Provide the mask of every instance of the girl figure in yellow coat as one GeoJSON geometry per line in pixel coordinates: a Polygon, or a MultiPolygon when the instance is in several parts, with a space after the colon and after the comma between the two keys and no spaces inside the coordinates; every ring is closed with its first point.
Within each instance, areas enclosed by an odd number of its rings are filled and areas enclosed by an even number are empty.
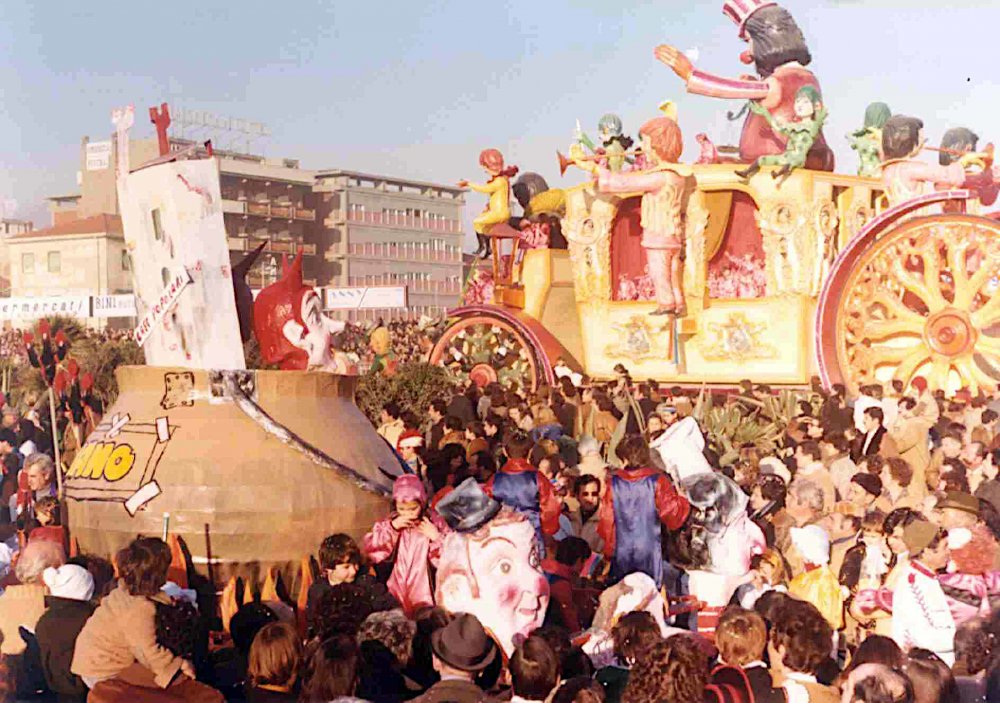
{"type": "Polygon", "coordinates": [[[516,166],[505,167],[503,155],[498,149],[486,149],[480,153],[479,162],[490,177],[484,185],[462,180],[458,182],[459,187],[468,187],[477,192],[488,194],[490,198],[485,209],[473,222],[479,246],[475,254],[484,259],[489,256],[490,248],[488,235],[494,226],[501,224],[507,224],[511,216],[510,205],[510,179],[517,174],[518,170],[516,166]]]}

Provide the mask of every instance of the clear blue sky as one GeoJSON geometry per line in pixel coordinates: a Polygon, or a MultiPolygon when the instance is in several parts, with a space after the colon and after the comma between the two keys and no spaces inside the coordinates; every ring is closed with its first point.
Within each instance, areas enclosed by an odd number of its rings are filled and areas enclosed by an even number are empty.
{"type": "MultiPolygon", "coordinates": [[[[0,7],[0,89],[0,198],[16,198],[18,213],[46,226],[44,196],[74,191],[81,136],[104,139],[110,132],[109,112],[114,105],[136,104],[138,137],[153,133],[144,109],[161,101],[265,122],[273,133],[260,149],[267,155],[299,158],[305,168],[341,167],[444,182],[480,178],[478,150],[494,145],[523,170],[540,171],[554,185],[579,181],[578,174],[559,179],[554,153],[569,144],[577,117],[592,134],[601,113],[619,112],[631,134],[666,98],[677,101],[688,145],[684,159],[694,159],[693,134],[705,130],[719,143],[734,142],[739,130],[723,114],[739,104],[686,95],[678,78],[652,58],[652,48],[663,41],[698,52],[698,67],[733,76],[741,72],[738,56],[744,47],[721,10],[721,0],[518,0],[487,2],[481,0],[241,1],[4,0],[0,7]]],[[[970,2],[789,0],[785,3],[804,30],[830,112],[826,134],[837,153],[840,171],[852,171],[856,163],[843,136],[860,123],[866,103],[880,98],[895,111],[922,117],[933,142],[950,126],[971,126],[985,141],[996,140],[1000,102],[996,62],[1000,3],[970,2]]],[[[481,209],[482,197],[472,194],[469,215],[481,209]]]]}

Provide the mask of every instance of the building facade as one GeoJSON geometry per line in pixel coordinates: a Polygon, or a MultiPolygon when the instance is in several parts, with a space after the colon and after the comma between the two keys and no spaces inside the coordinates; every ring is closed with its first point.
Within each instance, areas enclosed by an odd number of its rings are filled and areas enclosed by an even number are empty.
{"type": "MultiPolygon", "coordinates": [[[[111,215],[100,215],[61,223],[45,229],[27,231],[11,236],[6,241],[11,280],[11,297],[62,297],[124,294],[132,291],[130,261],[125,243],[120,217],[111,215]]],[[[94,324],[104,324],[107,320],[93,320],[94,324]]]]}
{"type": "MultiPolygon", "coordinates": [[[[462,223],[465,191],[454,187],[340,170],[313,171],[301,168],[298,160],[269,158],[236,152],[214,151],[219,160],[222,203],[231,259],[234,264],[263,243],[266,247],[247,279],[253,289],[261,288],[280,278],[282,259],[303,251],[303,274],[309,285],[345,287],[391,285],[408,287],[408,308],[404,310],[371,310],[334,313],[353,320],[437,315],[457,304],[462,285],[462,223]]],[[[88,160],[88,140],[81,147],[80,194],[49,199],[54,223],[119,213],[114,176],[114,142],[106,159],[88,160]]],[[[130,141],[129,160],[132,168],[159,155],[156,138],[130,141]]],[[[171,138],[171,150],[193,149],[204,150],[193,141],[171,138]]]]}

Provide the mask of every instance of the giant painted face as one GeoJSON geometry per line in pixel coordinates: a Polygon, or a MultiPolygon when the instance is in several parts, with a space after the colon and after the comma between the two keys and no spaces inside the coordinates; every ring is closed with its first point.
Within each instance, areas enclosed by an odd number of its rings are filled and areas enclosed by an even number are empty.
{"type": "Polygon", "coordinates": [[[473,533],[452,532],[445,538],[437,578],[437,603],[449,611],[473,613],[494,637],[507,656],[513,653],[515,636],[526,636],[542,625],[549,599],[549,585],[541,569],[533,527],[524,517],[505,508],[495,518],[473,533]]]}

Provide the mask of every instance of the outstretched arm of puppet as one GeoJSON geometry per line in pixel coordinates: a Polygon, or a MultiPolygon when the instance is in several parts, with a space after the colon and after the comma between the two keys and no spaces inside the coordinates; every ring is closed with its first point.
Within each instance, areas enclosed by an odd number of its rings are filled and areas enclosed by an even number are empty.
{"type": "Polygon", "coordinates": [[[695,69],[689,58],[677,48],[667,45],[659,45],[654,52],[656,58],[669,67],[681,78],[685,81],[688,92],[718,98],[757,100],[764,99],[769,95],[771,88],[769,82],[754,80],[738,80],[723,78],[695,69]]]}
{"type": "Polygon", "coordinates": [[[609,477],[599,510],[598,534],[603,541],[604,549],[604,555],[609,558],[613,557],[615,550],[616,531],[614,519],[614,507],[612,486],[609,477]]]}
{"type": "Polygon", "coordinates": [[[485,184],[480,184],[472,182],[467,182],[467,187],[474,191],[482,193],[491,194],[500,188],[501,186],[506,187],[507,185],[506,179],[497,178],[485,184]]]}
{"type": "Polygon", "coordinates": [[[750,111],[763,117],[772,129],[777,132],[781,132],[783,125],[775,120],[775,119],[771,112],[760,103],[756,101],[749,101],[749,107],[750,111]]]}
{"type": "Polygon", "coordinates": [[[363,542],[363,547],[366,557],[374,563],[380,563],[387,560],[394,552],[399,539],[400,533],[392,527],[390,519],[385,519],[376,522],[373,526],[372,531],[365,535],[363,542]]]}
{"type": "Polygon", "coordinates": [[[541,525],[543,533],[547,535],[555,535],[559,529],[559,518],[561,511],[561,504],[552,487],[551,483],[542,473],[537,472],[537,479],[541,525]]]}
{"type": "Polygon", "coordinates": [[[597,184],[600,191],[606,193],[619,193],[652,192],[657,190],[664,185],[664,175],[660,172],[613,172],[603,167],[599,167],[597,171],[597,184]]]}
{"type": "Polygon", "coordinates": [[[657,481],[655,492],[655,500],[657,511],[662,523],[670,530],[677,530],[685,523],[690,511],[690,504],[686,498],[678,494],[674,487],[666,476],[660,476],[657,481]]]}

